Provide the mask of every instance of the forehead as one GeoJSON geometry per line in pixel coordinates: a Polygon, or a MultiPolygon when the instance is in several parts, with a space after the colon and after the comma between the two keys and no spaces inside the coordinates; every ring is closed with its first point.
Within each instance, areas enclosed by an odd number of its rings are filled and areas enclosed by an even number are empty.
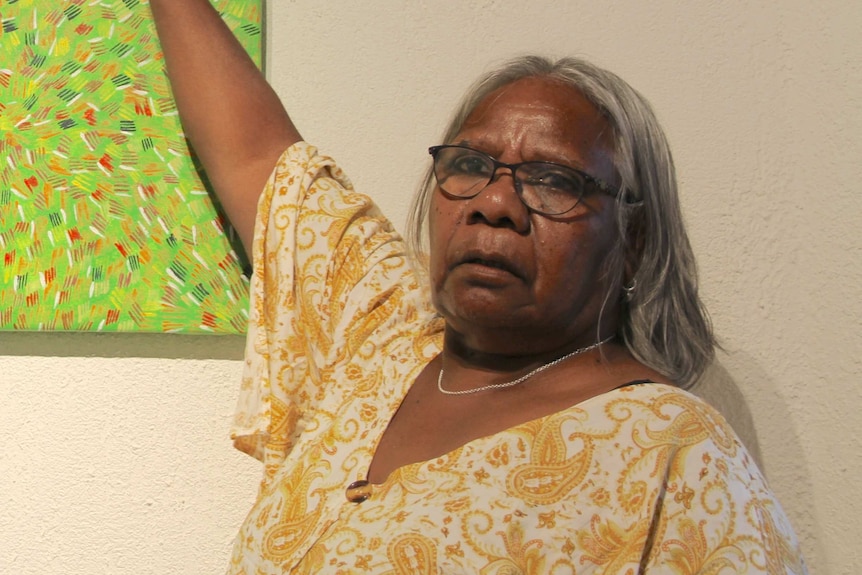
{"type": "Polygon", "coordinates": [[[599,168],[613,167],[603,165],[612,162],[613,138],[611,127],[603,115],[578,89],[551,78],[543,77],[528,77],[516,81],[497,89],[484,98],[468,116],[457,138],[481,145],[493,154],[501,154],[515,147],[526,159],[542,159],[573,162],[584,165],[603,164],[599,168]]]}

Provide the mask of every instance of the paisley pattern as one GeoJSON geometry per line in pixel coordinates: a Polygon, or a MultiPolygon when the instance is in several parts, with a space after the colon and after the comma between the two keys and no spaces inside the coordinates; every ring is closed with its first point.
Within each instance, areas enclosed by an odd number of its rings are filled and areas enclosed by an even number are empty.
{"type": "Polygon", "coordinates": [[[316,573],[628,574],[806,573],[806,569],[790,524],[752,460],[722,418],[702,401],[674,387],[652,384],[623,387],[562,411],[471,442],[442,457],[398,469],[362,503],[348,502],[346,486],[365,478],[378,441],[418,372],[440,351],[442,328],[412,270],[403,243],[367,197],[358,195],[334,162],[303,142],[290,148],[280,160],[261,199],[256,233],[250,328],[245,373],[233,433],[237,447],[265,462],[258,500],[236,538],[230,574],[316,573]]]}

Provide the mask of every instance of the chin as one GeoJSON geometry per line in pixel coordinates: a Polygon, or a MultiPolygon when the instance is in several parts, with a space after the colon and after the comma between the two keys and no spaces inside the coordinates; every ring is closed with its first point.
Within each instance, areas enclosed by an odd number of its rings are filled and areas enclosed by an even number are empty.
{"type": "Polygon", "coordinates": [[[511,301],[501,301],[501,298],[484,296],[486,297],[465,296],[463,291],[458,297],[434,297],[433,304],[450,325],[465,329],[523,329],[531,323],[533,319],[526,313],[528,306],[524,305],[513,305],[511,301]]]}

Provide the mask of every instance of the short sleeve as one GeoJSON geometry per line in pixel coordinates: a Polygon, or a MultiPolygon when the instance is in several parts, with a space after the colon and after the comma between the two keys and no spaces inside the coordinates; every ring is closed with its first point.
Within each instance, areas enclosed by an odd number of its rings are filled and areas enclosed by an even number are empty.
{"type": "Polygon", "coordinates": [[[424,304],[403,241],[367,196],[356,193],[347,177],[331,158],[319,154],[315,148],[302,141],[290,147],[279,160],[260,198],[254,235],[248,335],[242,383],[232,431],[235,447],[264,461],[270,471],[280,464],[307,422],[306,416],[320,398],[332,368],[360,353],[370,334],[398,330],[398,324],[424,304]]]}

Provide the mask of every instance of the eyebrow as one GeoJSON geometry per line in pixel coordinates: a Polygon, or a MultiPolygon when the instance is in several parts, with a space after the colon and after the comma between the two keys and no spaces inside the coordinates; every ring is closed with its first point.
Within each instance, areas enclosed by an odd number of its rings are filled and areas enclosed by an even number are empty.
{"type": "MultiPolygon", "coordinates": [[[[573,161],[567,158],[563,158],[547,155],[540,154],[538,159],[528,159],[522,161],[529,162],[538,162],[549,163],[577,169],[589,173],[588,168],[582,161],[573,161]]],[[[465,146],[486,154],[499,161],[499,155],[482,149],[481,143],[465,139],[452,142],[451,145],[465,146]]]]}

